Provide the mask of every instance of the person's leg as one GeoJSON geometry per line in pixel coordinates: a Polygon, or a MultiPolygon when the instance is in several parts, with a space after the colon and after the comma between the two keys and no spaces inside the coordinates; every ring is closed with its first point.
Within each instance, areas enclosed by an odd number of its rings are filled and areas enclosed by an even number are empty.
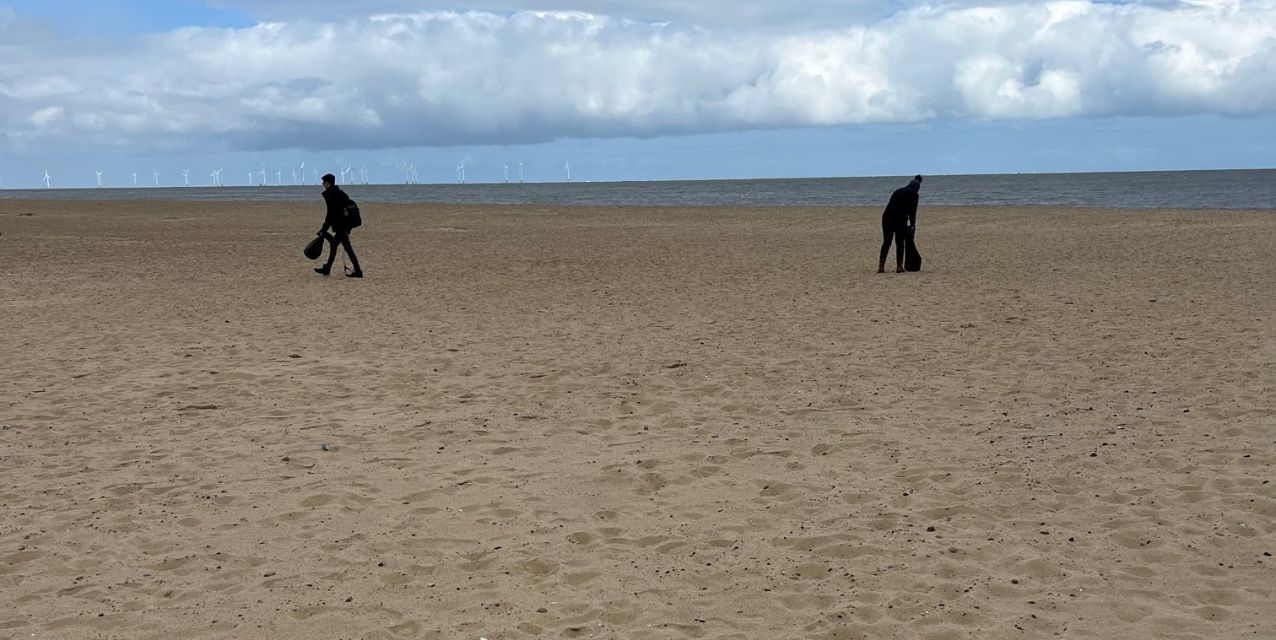
{"type": "Polygon", "coordinates": [[[901,273],[905,271],[904,267],[905,247],[906,240],[905,237],[905,231],[902,227],[895,231],[895,244],[897,263],[896,273],[901,273]]]}
{"type": "Polygon", "coordinates": [[[887,257],[889,253],[890,247],[894,233],[893,229],[884,220],[883,225],[883,242],[880,251],[878,273],[883,273],[887,257]]]}
{"type": "Polygon", "coordinates": [[[349,234],[344,234],[341,239],[341,243],[343,247],[350,259],[353,270],[351,275],[361,275],[361,269],[357,258],[352,247],[349,237],[349,234]]]}
{"type": "Polygon", "coordinates": [[[336,258],[338,247],[338,237],[335,233],[334,235],[328,235],[327,238],[329,242],[329,254],[326,262],[324,266],[315,269],[316,272],[325,275],[329,274],[336,258]]]}

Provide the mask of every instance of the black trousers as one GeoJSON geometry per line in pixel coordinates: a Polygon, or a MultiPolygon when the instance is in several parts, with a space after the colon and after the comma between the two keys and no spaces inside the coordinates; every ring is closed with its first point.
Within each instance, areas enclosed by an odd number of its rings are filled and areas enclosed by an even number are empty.
{"type": "Polygon", "coordinates": [[[324,268],[330,270],[335,261],[339,244],[343,247],[351,262],[354,273],[362,271],[349,239],[349,231],[335,231],[329,236],[330,246],[330,252],[324,268]]]}
{"type": "Polygon", "coordinates": [[[883,232],[883,242],[880,252],[879,263],[885,263],[888,256],[891,244],[893,238],[896,248],[896,254],[897,262],[903,263],[905,253],[905,240],[906,226],[897,224],[883,220],[882,228],[883,232]]]}

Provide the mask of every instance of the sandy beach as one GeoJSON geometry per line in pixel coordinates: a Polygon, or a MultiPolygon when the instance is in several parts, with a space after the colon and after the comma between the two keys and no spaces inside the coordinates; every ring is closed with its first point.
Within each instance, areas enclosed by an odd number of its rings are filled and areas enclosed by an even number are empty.
{"type": "Polygon", "coordinates": [[[523,639],[541,638],[724,639],[1276,638],[1276,255],[1276,212],[927,207],[923,196],[917,241],[927,260],[922,274],[875,274],[880,208],[577,208],[363,204],[366,226],[353,235],[367,279],[316,276],[300,251],[323,219],[317,193],[315,204],[0,201],[0,356],[0,638],[523,639]]]}

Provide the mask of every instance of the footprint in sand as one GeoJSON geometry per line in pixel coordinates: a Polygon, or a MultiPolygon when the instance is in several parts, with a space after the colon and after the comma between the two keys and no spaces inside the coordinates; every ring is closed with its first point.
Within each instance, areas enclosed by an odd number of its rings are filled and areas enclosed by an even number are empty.
{"type": "Polygon", "coordinates": [[[1192,597],[1203,605],[1234,606],[1245,602],[1246,598],[1240,591],[1231,589],[1213,589],[1193,593],[1192,597]]]}
{"type": "Polygon", "coordinates": [[[534,576],[541,577],[550,575],[558,571],[559,563],[555,561],[545,558],[535,558],[519,563],[518,567],[523,571],[534,576]]]}
{"type": "Polygon", "coordinates": [[[299,506],[306,507],[316,507],[326,505],[334,501],[336,497],[328,494],[317,494],[303,499],[299,504],[299,506]]]}
{"type": "Polygon", "coordinates": [[[1225,608],[1217,606],[1203,606],[1192,611],[1200,618],[1211,621],[1220,621],[1228,619],[1233,615],[1232,612],[1225,608]]]}
{"type": "Polygon", "coordinates": [[[0,559],[0,573],[5,573],[9,572],[6,568],[21,565],[44,556],[46,552],[37,550],[25,550],[11,554],[0,559]]]}
{"type": "Polygon", "coordinates": [[[402,623],[389,627],[388,631],[395,637],[404,638],[417,638],[420,634],[421,624],[415,621],[407,621],[402,623]]]}
{"type": "Polygon", "coordinates": [[[578,545],[587,545],[594,541],[594,536],[586,532],[576,532],[567,536],[567,539],[570,543],[578,545]]]}
{"type": "Polygon", "coordinates": [[[787,483],[771,481],[762,485],[760,495],[764,497],[772,497],[790,499],[801,492],[800,487],[787,483]]]}
{"type": "Polygon", "coordinates": [[[570,573],[563,575],[563,581],[569,586],[575,588],[591,582],[602,575],[599,571],[583,571],[581,572],[570,573]]]}
{"type": "Polygon", "coordinates": [[[1152,614],[1152,609],[1147,606],[1135,604],[1127,602],[1116,602],[1111,607],[1113,614],[1120,620],[1127,623],[1134,623],[1142,620],[1152,614]]]}

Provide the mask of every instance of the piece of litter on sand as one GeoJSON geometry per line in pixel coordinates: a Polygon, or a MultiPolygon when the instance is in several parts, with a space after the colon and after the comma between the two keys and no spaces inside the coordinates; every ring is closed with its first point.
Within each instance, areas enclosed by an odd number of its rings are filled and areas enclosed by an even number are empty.
{"type": "Polygon", "coordinates": [[[321,450],[326,451],[330,451],[329,446],[325,443],[326,444],[321,444],[321,450]]]}

